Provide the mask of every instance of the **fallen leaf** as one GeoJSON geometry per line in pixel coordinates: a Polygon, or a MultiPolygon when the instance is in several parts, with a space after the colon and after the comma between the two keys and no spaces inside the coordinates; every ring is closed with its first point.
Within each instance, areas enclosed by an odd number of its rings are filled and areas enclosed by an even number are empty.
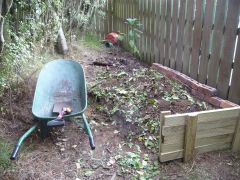
{"type": "Polygon", "coordinates": [[[80,169],[80,163],[76,163],[77,170],[78,169],[80,169]]]}

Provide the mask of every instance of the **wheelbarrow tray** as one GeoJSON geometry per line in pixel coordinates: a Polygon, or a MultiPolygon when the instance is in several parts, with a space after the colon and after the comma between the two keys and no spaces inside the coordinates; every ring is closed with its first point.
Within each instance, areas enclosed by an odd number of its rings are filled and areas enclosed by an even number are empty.
{"type": "Polygon", "coordinates": [[[56,118],[58,114],[54,113],[53,112],[54,103],[55,104],[63,102],[70,102],[72,110],[71,114],[64,116],[67,118],[73,116],[81,115],[85,110],[87,106],[87,94],[85,76],[84,71],[82,65],[75,61],[71,60],[55,60],[46,64],[41,71],[39,75],[35,91],[32,108],[32,113],[34,117],[38,120],[42,121],[46,120],[47,121],[56,118]]]}

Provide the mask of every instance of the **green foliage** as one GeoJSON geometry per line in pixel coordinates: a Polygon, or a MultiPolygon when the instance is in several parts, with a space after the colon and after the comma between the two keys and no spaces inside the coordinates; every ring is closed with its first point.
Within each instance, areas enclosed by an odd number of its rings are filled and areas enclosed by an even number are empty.
{"type": "MultiPolygon", "coordinates": [[[[70,1],[62,0],[49,0],[47,1],[31,0],[31,4],[27,1],[16,0],[13,3],[11,10],[5,18],[5,45],[2,55],[1,53],[0,68],[0,96],[4,90],[14,84],[17,84],[25,79],[37,69],[45,62],[45,58],[42,56],[42,52],[53,52],[59,28],[62,26],[66,34],[74,35],[72,33],[73,29],[77,29],[77,31],[89,28],[92,21],[93,14],[97,12],[100,14],[106,2],[105,0],[101,1],[85,0],[81,1],[77,0],[70,1]]],[[[85,45],[86,44],[92,48],[98,48],[98,37],[88,34],[84,38],[85,45]]]]}
{"type": "Polygon", "coordinates": [[[10,169],[13,165],[10,159],[10,153],[12,149],[12,145],[5,141],[1,139],[0,140],[0,173],[4,171],[5,170],[10,169]]]}
{"type": "MultiPolygon", "coordinates": [[[[136,43],[138,37],[139,39],[140,35],[137,33],[140,31],[138,31],[142,26],[142,25],[138,19],[134,18],[128,18],[127,20],[126,18],[126,23],[128,24],[130,28],[126,35],[124,36],[127,36],[128,40],[128,47],[131,53],[138,57],[140,57],[140,55],[139,48],[138,50],[136,43]]],[[[124,38],[123,32],[122,34],[121,32],[119,40],[123,40],[124,38]]]]}
{"type": "Polygon", "coordinates": [[[151,163],[149,160],[148,154],[144,154],[144,157],[141,157],[141,155],[137,153],[130,152],[126,152],[128,153],[122,158],[118,161],[118,164],[123,167],[122,168],[123,173],[131,173],[132,175],[131,179],[134,180],[140,179],[141,180],[151,179],[151,178],[155,177],[160,174],[158,164],[158,162],[151,163]]]}

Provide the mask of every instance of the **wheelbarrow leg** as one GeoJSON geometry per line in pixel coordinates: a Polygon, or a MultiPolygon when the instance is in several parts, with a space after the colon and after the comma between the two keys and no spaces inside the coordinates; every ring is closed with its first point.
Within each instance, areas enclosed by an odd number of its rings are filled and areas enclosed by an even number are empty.
{"type": "Polygon", "coordinates": [[[49,134],[49,127],[47,126],[47,122],[45,121],[40,121],[39,126],[40,124],[40,135],[41,139],[45,139],[49,134]]]}
{"type": "Polygon", "coordinates": [[[26,138],[37,128],[38,124],[35,124],[35,125],[31,127],[28,131],[23,134],[15,146],[15,147],[12,153],[10,158],[11,160],[15,160],[16,158],[21,145],[26,138]]]}
{"type": "Polygon", "coordinates": [[[96,149],[95,148],[95,144],[93,138],[92,132],[90,128],[89,123],[87,121],[85,114],[82,114],[84,124],[84,128],[85,128],[87,135],[88,133],[90,145],[92,150],[96,149]]]}

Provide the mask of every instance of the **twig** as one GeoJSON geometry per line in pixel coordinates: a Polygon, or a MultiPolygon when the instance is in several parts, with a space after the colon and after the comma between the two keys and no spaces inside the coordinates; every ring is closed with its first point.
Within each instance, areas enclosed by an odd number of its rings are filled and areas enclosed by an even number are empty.
{"type": "Polygon", "coordinates": [[[186,174],[189,174],[192,170],[195,165],[195,163],[197,162],[193,161],[192,165],[189,171],[186,172],[186,174]]]}

